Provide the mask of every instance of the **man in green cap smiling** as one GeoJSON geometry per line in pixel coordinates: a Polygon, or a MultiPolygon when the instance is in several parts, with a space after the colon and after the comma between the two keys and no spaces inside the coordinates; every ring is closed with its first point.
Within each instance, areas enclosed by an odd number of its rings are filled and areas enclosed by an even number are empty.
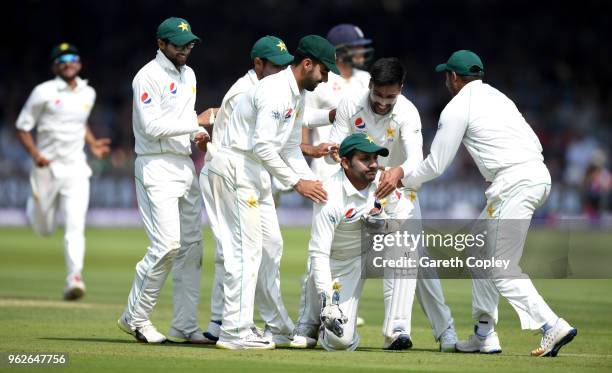
{"type": "Polygon", "coordinates": [[[488,248],[493,257],[510,257],[513,264],[506,273],[490,275],[486,278],[473,278],[473,304],[472,317],[478,322],[474,327],[474,333],[467,340],[456,343],[456,349],[461,352],[500,353],[501,347],[498,336],[494,329],[498,314],[497,309],[499,294],[506,298],[518,314],[522,329],[541,330],[543,335],[539,347],[531,352],[532,356],[556,356],[560,348],[571,341],[578,331],[555,314],[540,295],[527,275],[523,274],[519,264],[530,223],[534,210],[545,202],[550,192],[551,178],[542,156],[542,147],[538,138],[512,101],[498,90],[483,82],[484,66],[479,56],[470,50],[460,50],[453,53],[446,63],[438,64],[436,71],[445,73],[445,84],[453,97],[441,113],[436,134],[431,147],[431,154],[406,174],[401,183],[406,186],[418,186],[441,175],[451,163],[462,141],[486,181],[491,183],[486,192],[487,204],[480,217],[487,232],[497,232],[487,237],[488,248]]]}
{"type": "MultiPolygon", "coordinates": [[[[341,169],[324,181],[324,187],[329,193],[327,202],[314,205],[311,232],[308,251],[311,269],[317,293],[321,300],[321,316],[322,326],[318,337],[320,345],[328,351],[341,350],[354,350],[358,347],[359,341],[356,326],[358,304],[363,286],[361,237],[362,217],[366,219],[375,207],[383,211],[377,211],[378,216],[397,220],[407,215],[411,206],[408,199],[404,197],[400,191],[396,190],[384,199],[377,200],[375,195],[380,175],[378,159],[389,155],[389,149],[377,145],[372,137],[364,133],[355,133],[346,137],[340,145],[341,169]]],[[[403,279],[401,297],[401,302],[394,301],[394,316],[384,319],[390,330],[386,335],[385,349],[401,350],[412,347],[410,336],[411,327],[410,318],[416,283],[416,277],[403,279]]]]}
{"type": "MultiPolygon", "coordinates": [[[[233,84],[224,97],[214,123],[212,141],[208,146],[205,159],[206,163],[200,174],[200,185],[203,195],[207,214],[216,244],[215,261],[215,273],[211,296],[211,320],[204,335],[214,343],[218,340],[223,313],[224,294],[223,289],[223,279],[225,275],[223,256],[220,244],[222,237],[218,237],[218,226],[212,193],[208,179],[208,167],[219,147],[233,111],[242,95],[263,78],[281,71],[293,60],[293,56],[289,53],[283,40],[275,36],[264,36],[256,41],[251,50],[250,56],[254,66],[246,74],[233,84]]],[[[262,225],[263,252],[255,299],[268,331],[277,345],[282,345],[290,342],[287,336],[291,334],[294,326],[285,308],[281,297],[278,266],[274,262],[280,259],[282,252],[282,239],[276,213],[269,213],[267,219],[266,224],[262,225]]]]}
{"type": "MultiPolygon", "coordinates": [[[[291,187],[300,194],[318,203],[326,200],[327,195],[320,181],[316,180],[300,150],[301,134],[305,90],[312,91],[321,81],[327,81],[327,71],[337,71],[335,64],[335,49],[325,38],[310,34],[300,40],[292,64],[284,70],[263,79],[241,97],[231,115],[230,121],[222,136],[220,146],[209,166],[209,179],[218,226],[218,236],[223,238],[220,243],[225,267],[223,320],[217,347],[231,349],[275,349],[275,343],[252,330],[255,290],[260,267],[264,226],[276,220],[269,175],[274,176],[283,184],[291,187]]],[[[281,249],[273,259],[276,272],[280,263],[281,249]]],[[[274,236],[280,237],[277,225],[273,224],[274,236]]]]}
{"type": "Polygon", "coordinates": [[[168,335],[174,342],[208,343],[197,323],[197,309],[200,291],[202,247],[201,225],[201,195],[193,162],[191,158],[191,140],[203,141],[205,131],[199,127],[194,105],[196,98],[196,79],[193,70],[185,65],[192,48],[200,39],[192,33],[189,23],[184,19],[172,17],[162,22],[157,29],[157,56],[139,71],[133,81],[133,128],[136,154],[135,171],[137,201],[147,235],[151,242],[144,257],[136,266],[136,273],[125,310],[118,321],[119,328],[144,343],[163,343],[167,338],[152,325],[150,318],[161,290],[171,269],[173,277],[173,319],[168,335]]]}

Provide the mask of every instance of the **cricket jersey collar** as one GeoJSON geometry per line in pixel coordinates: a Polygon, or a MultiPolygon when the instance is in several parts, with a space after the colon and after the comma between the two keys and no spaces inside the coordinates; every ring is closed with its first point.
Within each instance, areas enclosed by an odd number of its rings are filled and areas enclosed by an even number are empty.
{"type": "Polygon", "coordinates": [[[294,96],[298,96],[300,95],[300,91],[296,80],[290,65],[284,71],[284,73],[288,75],[287,76],[291,90],[294,96]]]}
{"type": "MultiPolygon", "coordinates": [[[[60,91],[69,90],[70,88],[67,82],[60,77],[61,76],[56,76],[54,80],[56,86],[58,91],[60,91]]],[[[87,80],[81,79],[78,75],[75,79],[77,84],[75,91],[79,90],[87,86],[88,82],[87,80]]]]}
{"type": "Polygon", "coordinates": [[[247,75],[251,83],[256,84],[259,80],[255,71],[253,70],[255,69],[250,69],[247,73],[247,75]]]}
{"type": "MultiPolygon", "coordinates": [[[[157,52],[155,59],[161,67],[170,72],[178,72],[176,66],[164,55],[162,51],[158,49],[157,52]]],[[[180,67],[180,73],[183,73],[185,69],[185,65],[184,65],[180,67]]]]}

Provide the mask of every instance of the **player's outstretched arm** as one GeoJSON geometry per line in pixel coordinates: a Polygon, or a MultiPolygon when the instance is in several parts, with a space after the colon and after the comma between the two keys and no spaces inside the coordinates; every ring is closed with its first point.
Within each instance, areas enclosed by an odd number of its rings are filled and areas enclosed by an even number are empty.
{"type": "Polygon", "coordinates": [[[110,152],[111,148],[110,149],[111,139],[109,138],[96,138],[90,127],[88,123],[86,126],[85,140],[89,147],[91,152],[97,159],[101,159],[107,156],[110,152]]]}

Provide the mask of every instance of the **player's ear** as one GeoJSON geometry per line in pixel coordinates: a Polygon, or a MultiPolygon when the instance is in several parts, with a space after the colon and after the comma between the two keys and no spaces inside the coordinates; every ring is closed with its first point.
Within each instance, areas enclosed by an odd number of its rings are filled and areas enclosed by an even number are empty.
{"type": "Polygon", "coordinates": [[[157,41],[157,45],[159,49],[164,49],[165,47],[165,42],[161,39],[158,38],[157,41]]]}
{"type": "Polygon", "coordinates": [[[349,169],[350,167],[350,160],[346,157],[342,157],[341,160],[340,164],[341,166],[345,171],[349,169]]]}

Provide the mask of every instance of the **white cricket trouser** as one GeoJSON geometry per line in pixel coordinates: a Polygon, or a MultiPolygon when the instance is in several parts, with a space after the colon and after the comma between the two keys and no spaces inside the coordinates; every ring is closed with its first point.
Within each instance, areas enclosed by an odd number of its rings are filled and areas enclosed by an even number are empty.
{"type": "Polygon", "coordinates": [[[65,223],[64,246],[64,254],[68,278],[76,275],[80,276],[83,269],[85,250],[85,222],[89,199],[89,192],[91,171],[87,164],[81,162],[72,164],[57,165],[45,167],[39,167],[33,166],[30,176],[32,195],[27,199],[26,214],[30,224],[36,233],[44,236],[52,234],[57,226],[57,213],[59,209],[64,216],[65,223]],[[54,171],[61,169],[61,173],[54,171]]]}
{"type": "Polygon", "coordinates": [[[223,283],[224,303],[220,339],[225,340],[242,338],[249,334],[253,321],[254,305],[256,288],[260,289],[261,303],[258,302],[262,316],[274,315],[270,321],[273,332],[289,334],[293,325],[283,304],[280,289],[279,265],[282,253],[282,242],[271,190],[270,175],[260,163],[244,154],[224,147],[215,156],[208,169],[208,177],[212,194],[213,210],[218,223],[217,236],[221,246],[224,270],[223,283]],[[264,234],[267,241],[277,241],[263,250],[264,234]],[[259,282],[260,273],[264,278],[259,282]],[[262,261],[264,265],[260,268],[262,261]]]}
{"type": "Polygon", "coordinates": [[[536,290],[531,280],[523,273],[518,264],[521,257],[529,226],[534,210],[543,204],[548,196],[551,182],[550,175],[545,165],[540,161],[531,163],[518,165],[499,173],[485,194],[487,199],[487,206],[479,218],[486,219],[487,245],[490,255],[497,257],[511,258],[515,268],[511,269],[522,278],[504,278],[503,274],[489,278],[473,279],[473,318],[477,320],[484,314],[491,316],[497,323],[499,294],[506,298],[518,314],[522,329],[538,329],[546,323],[554,323],[557,317],[536,290]]]}
{"type": "MultiPolygon", "coordinates": [[[[263,248],[255,295],[255,302],[258,307],[261,318],[271,329],[274,334],[291,334],[294,326],[282,301],[280,286],[280,274],[279,270],[283,247],[283,242],[277,216],[273,203],[261,206],[262,221],[267,222],[261,226],[263,248]]],[[[207,213],[215,242],[215,272],[211,295],[211,320],[221,321],[223,316],[224,297],[223,286],[223,279],[225,275],[223,253],[219,237],[219,225],[215,210],[213,196],[208,177],[208,163],[201,172],[199,181],[203,196],[207,213]]]]}
{"type": "MultiPolygon", "coordinates": [[[[430,321],[434,338],[438,340],[443,332],[454,323],[450,309],[446,304],[440,281],[435,268],[419,268],[419,278],[416,285],[416,294],[422,309],[430,321]]],[[[319,300],[314,282],[314,277],[310,270],[310,262],[308,262],[306,272],[302,279],[302,287],[297,323],[318,326],[320,322],[320,315],[319,300]]],[[[401,281],[405,279],[397,280],[386,279],[383,283],[383,293],[385,300],[385,320],[394,320],[398,315],[393,315],[391,310],[394,281],[401,281]]],[[[412,209],[406,219],[421,219],[420,207],[418,197],[414,202],[412,209]]],[[[427,255],[426,248],[420,246],[420,256],[427,255]]],[[[387,324],[383,328],[383,335],[388,334],[387,324]]],[[[413,295],[405,293],[404,298],[410,297],[413,295]]],[[[401,288],[405,289],[406,285],[402,283],[401,288]]]]}
{"type": "Polygon", "coordinates": [[[198,329],[197,310],[199,299],[202,261],[201,212],[201,195],[198,185],[193,162],[188,155],[158,154],[138,156],[135,162],[135,172],[137,199],[146,232],[151,242],[144,257],[136,266],[136,272],[124,316],[130,326],[134,328],[148,324],[162,287],[171,269],[173,274],[173,316],[172,327],[186,334],[190,334],[198,329]]]}

